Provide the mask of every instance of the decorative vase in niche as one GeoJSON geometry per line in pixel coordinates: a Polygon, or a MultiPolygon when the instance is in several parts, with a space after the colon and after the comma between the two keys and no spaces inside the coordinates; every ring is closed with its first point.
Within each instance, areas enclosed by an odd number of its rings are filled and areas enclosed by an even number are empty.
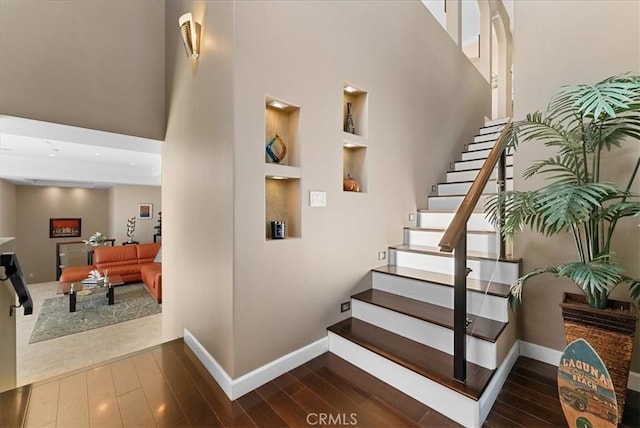
{"type": "Polygon", "coordinates": [[[284,239],[285,237],[285,222],[283,221],[272,221],[271,224],[271,235],[272,239],[284,239]]]}
{"type": "Polygon", "coordinates": [[[343,190],[346,191],[359,192],[360,188],[358,180],[350,174],[346,175],[348,176],[343,181],[343,190]]]}
{"type": "Polygon", "coordinates": [[[355,134],[355,127],[353,118],[352,113],[352,104],[351,102],[347,102],[346,107],[347,107],[347,111],[344,124],[344,131],[353,134],[355,134]]]}
{"type": "Polygon", "coordinates": [[[275,163],[279,163],[284,160],[287,152],[287,147],[282,138],[277,134],[267,143],[265,149],[268,161],[275,163]]]}

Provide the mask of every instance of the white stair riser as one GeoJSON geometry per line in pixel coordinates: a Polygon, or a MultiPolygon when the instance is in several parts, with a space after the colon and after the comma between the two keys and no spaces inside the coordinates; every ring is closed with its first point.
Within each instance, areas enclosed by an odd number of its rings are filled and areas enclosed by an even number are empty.
{"type": "Polygon", "coordinates": [[[485,159],[489,156],[490,150],[478,150],[476,151],[466,151],[462,153],[461,158],[462,161],[465,161],[481,159],[485,159]]]}
{"type": "MultiPolygon", "coordinates": [[[[487,252],[495,255],[498,251],[497,237],[495,233],[487,234],[486,233],[476,234],[470,231],[467,235],[467,248],[471,251],[478,251],[487,252]]],[[[407,230],[406,237],[404,244],[409,245],[413,245],[429,247],[437,247],[443,234],[443,231],[417,230],[407,230]]]]}
{"type": "MultiPolygon", "coordinates": [[[[378,290],[403,296],[409,298],[449,308],[453,308],[454,296],[454,291],[453,287],[392,275],[377,272],[373,272],[372,279],[372,287],[378,290]]],[[[467,313],[502,322],[509,322],[509,314],[508,299],[503,297],[471,291],[467,291],[467,313]]]]}
{"type": "Polygon", "coordinates": [[[472,143],[467,146],[467,151],[474,151],[481,150],[492,149],[496,142],[497,141],[488,141],[484,142],[480,142],[472,143]]]}
{"type": "Polygon", "coordinates": [[[329,331],[329,348],[331,352],[426,405],[467,427],[478,427],[484,422],[480,420],[480,403],[426,378],[360,346],[329,331]]]}
{"type": "MultiPolygon", "coordinates": [[[[427,205],[429,210],[457,210],[464,198],[464,196],[445,196],[443,197],[428,197],[427,205]]],[[[485,196],[481,196],[478,203],[474,209],[475,212],[482,213],[484,209],[486,199],[490,196],[485,194],[485,196]]]]}
{"type": "MultiPolygon", "coordinates": [[[[459,161],[454,163],[454,171],[460,171],[474,169],[480,169],[484,164],[486,160],[486,157],[481,159],[464,161],[464,162],[459,161]]],[[[513,166],[513,157],[513,155],[506,156],[506,166],[513,166]]]]}
{"type": "Polygon", "coordinates": [[[483,135],[487,134],[498,133],[502,132],[504,125],[493,125],[491,126],[486,126],[480,129],[479,135],[483,135]]]}
{"type": "MultiPolygon", "coordinates": [[[[448,227],[453,218],[456,213],[450,212],[419,212],[418,214],[417,223],[418,227],[443,229],[448,227]]],[[[467,223],[468,230],[494,231],[495,229],[486,218],[485,213],[473,213],[467,223]]]]}
{"type": "MultiPolygon", "coordinates": [[[[491,280],[498,283],[505,284],[512,284],[518,277],[518,264],[509,262],[481,259],[467,259],[467,266],[473,270],[468,277],[487,281],[491,280]]],[[[420,253],[409,251],[396,250],[395,255],[395,263],[397,266],[451,275],[454,270],[454,258],[449,256],[442,256],[431,254],[420,253]]]]}
{"type": "Polygon", "coordinates": [[[509,119],[508,117],[503,117],[505,118],[501,118],[489,120],[485,120],[485,127],[488,126],[497,125],[501,124],[502,125],[506,124],[509,119]]]}
{"type": "MultiPolygon", "coordinates": [[[[436,325],[377,306],[366,303],[352,298],[352,317],[361,320],[446,353],[453,356],[453,330],[436,325]]],[[[497,349],[496,344],[467,335],[466,348],[466,356],[468,361],[491,370],[497,368],[497,349]]]]}
{"type": "MultiPolygon", "coordinates": [[[[438,184],[437,188],[437,192],[438,196],[459,195],[466,195],[471,187],[473,183],[471,182],[454,182],[452,183],[448,183],[438,184]]],[[[484,194],[497,193],[497,182],[492,180],[488,182],[484,189],[482,193],[484,194]]],[[[505,185],[506,183],[506,190],[513,190],[513,179],[507,179],[505,185]]]]}
{"type": "Polygon", "coordinates": [[[499,138],[500,134],[500,132],[492,132],[494,133],[489,133],[481,135],[478,135],[474,137],[473,143],[477,143],[490,142],[493,144],[499,138]]]}
{"type": "MultiPolygon", "coordinates": [[[[446,176],[447,183],[457,182],[464,181],[473,181],[477,176],[480,170],[471,170],[467,171],[460,171],[448,172],[446,176]]],[[[513,178],[513,166],[508,166],[505,171],[506,175],[506,178],[513,178]]],[[[497,180],[497,169],[494,169],[489,179],[497,180]]]]}

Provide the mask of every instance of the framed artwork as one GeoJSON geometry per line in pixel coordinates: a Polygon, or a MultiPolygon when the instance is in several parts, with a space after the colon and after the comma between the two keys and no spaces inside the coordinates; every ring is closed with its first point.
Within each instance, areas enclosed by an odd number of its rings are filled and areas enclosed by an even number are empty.
{"type": "Polygon", "coordinates": [[[140,219],[151,219],[152,217],[152,209],[153,205],[149,203],[139,203],[138,206],[137,218],[140,219]]]}
{"type": "Polygon", "coordinates": [[[50,238],[56,238],[79,237],[81,236],[81,218],[50,218],[50,238]]]}

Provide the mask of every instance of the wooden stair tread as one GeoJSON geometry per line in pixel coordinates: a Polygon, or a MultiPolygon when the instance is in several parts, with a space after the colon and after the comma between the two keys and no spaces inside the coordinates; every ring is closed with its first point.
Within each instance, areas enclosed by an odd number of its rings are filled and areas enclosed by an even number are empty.
{"type": "MultiPolygon", "coordinates": [[[[444,182],[438,182],[437,185],[442,185],[463,184],[472,183],[476,180],[462,180],[464,181],[444,182]]],[[[470,169],[468,170],[450,171],[447,173],[452,173],[465,172],[474,171],[477,169],[470,169]]],[[[490,179],[489,178],[488,183],[493,183],[497,181],[497,179],[490,179]]],[[[513,178],[511,177],[507,177],[506,180],[513,180],[513,178]]],[[[444,196],[448,196],[450,195],[446,195],[444,196]]]]}
{"type": "Polygon", "coordinates": [[[354,318],[349,318],[327,328],[329,331],[365,348],[383,357],[474,400],[478,400],[486,387],[495,371],[486,369],[467,361],[467,378],[464,384],[453,379],[453,357],[450,355],[370,324],[354,318]]]}
{"type": "MultiPolygon", "coordinates": [[[[441,285],[453,287],[454,281],[453,275],[444,274],[390,265],[384,265],[372,270],[376,272],[393,275],[421,281],[424,281],[441,285]]],[[[493,282],[490,284],[486,281],[479,280],[471,278],[467,278],[467,289],[471,291],[479,292],[501,297],[508,297],[509,293],[509,285],[493,282]]]]}
{"type": "MultiPolygon", "coordinates": [[[[429,247],[414,245],[398,245],[396,246],[389,246],[390,249],[433,255],[448,257],[453,257],[453,253],[443,252],[437,247],[429,247]]],[[[480,252],[467,250],[467,259],[487,260],[496,261],[495,257],[488,256],[487,254],[480,252]]],[[[520,259],[515,259],[507,257],[508,258],[500,258],[498,261],[510,263],[520,263],[520,259]]]]}
{"type": "MultiPolygon", "coordinates": [[[[409,227],[404,227],[405,230],[421,231],[432,232],[443,232],[447,229],[445,228],[437,228],[409,227]]],[[[467,233],[469,234],[496,235],[496,231],[477,230],[473,230],[467,229],[467,233]]]]}
{"type": "MultiPolygon", "coordinates": [[[[375,289],[370,289],[352,296],[353,299],[391,310],[418,319],[452,330],[453,330],[453,310],[449,308],[428,303],[375,289]]],[[[478,316],[471,314],[467,314],[467,318],[473,321],[467,326],[467,335],[491,342],[495,342],[507,324],[505,323],[478,316]]]]}

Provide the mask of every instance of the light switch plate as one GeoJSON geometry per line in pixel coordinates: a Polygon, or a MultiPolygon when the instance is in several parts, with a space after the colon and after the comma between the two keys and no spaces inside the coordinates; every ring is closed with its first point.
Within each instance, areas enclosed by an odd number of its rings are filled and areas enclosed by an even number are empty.
{"type": "Polygon", "coordinates": [[[320,191],[310,191],[309,194],[309,203],[311,207],[325,207],[327,203],[326,200],[326,192],[320,191]]]}

